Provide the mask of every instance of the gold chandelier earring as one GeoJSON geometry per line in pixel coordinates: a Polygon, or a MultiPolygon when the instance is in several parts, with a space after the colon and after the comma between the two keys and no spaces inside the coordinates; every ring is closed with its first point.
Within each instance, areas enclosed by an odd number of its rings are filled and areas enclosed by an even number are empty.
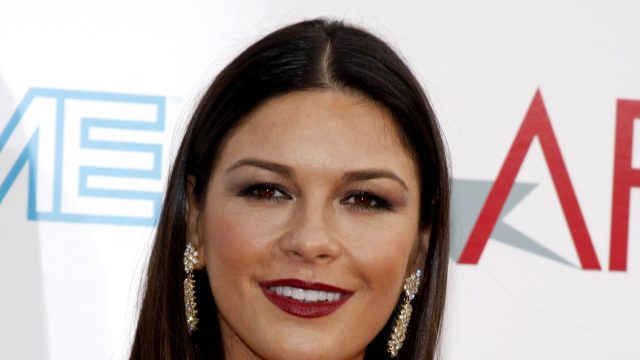
{"type": "Polygon", "coordinates": [[[392,333],[388,341],[388,345],[387,350],[392,358],[396,357],[404,342],[412,311],[412,307],[411,302],[415,297],[418,292],[421,278],[421,270],[417,269],[415,273],[412,274],[405,279],[403,290],[405,295],[404,300],[399,313],[395,320],[392,333]]]}
{"type": "Polygon", "coordinates": [[[184,281],[184,296],[186,319],[188,330],[190,334],[197,329],[198,321],[196,306],[195,290],[194,267],[198,262],[198,252],[187,240],[186,248],[184,254],[184,269],[186,273],[186,277],[184,281]]]}

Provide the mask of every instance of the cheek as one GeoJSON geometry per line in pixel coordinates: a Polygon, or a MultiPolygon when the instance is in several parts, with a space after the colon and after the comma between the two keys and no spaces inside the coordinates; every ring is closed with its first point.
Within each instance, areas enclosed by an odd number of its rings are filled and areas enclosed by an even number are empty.
{"type": "Polygon", "coordinates": [[[377,300],[383,307],[394,306],[400,293],[403,281],[408,272],[413,271],[409,266],[411,255],[417,244],[417,237],[415,227],[410,224],[403,224],[407,226],[396,226],[374,227],[360,227],[368,231],[359,231],[360,233],[352,238],[352,245],[349,249],[357,266],[359,277],[365,281],[366,288],[377,300]]]}
{"type": "Polygon", "coordinates": [[[207,214],[203,232],[205,237],[206,259],[207,267],[210,271],[219,269],[227,275],[238,273],[247,272],[268,252],[268,244],[261,228],[252,225],[252,219],[248,219],[246,214],[233,211],[227,207],[220,209],[214,209],[207,214]]]}
{"type": "Polygon", "coordinates": [[[273,257],[276,244],[277,233],[282,226],[284,217],[282,212],[253,212],[248,210],[241,200],[225,198],[221,195],[208,199],[210,204],[218,204],[208,208],[202,223],[206,260],[206,265],[212,285],[226,284],[247,290],[250,282],[260,269],[265,268],[273,257]]]}
{"type": "Polygon", "coordinates": [[[242,309],[251,308],[251,299],[257,294],[253,294],[251,280],[256,268],[266,261],[269,246],[262,239],[266,238],[259,235],[260,230],[253,226],[248,226],[252,219],[247,219],[247,215],[233,211],[227,206],[209,208],[202,225],[204,240],[206,268],[213,297],[221,313],[227,314],[229,318],[242,319],[242,309]]]}
{"type": "Polygon", "coordinates": [[[352,310],[352,325],[361,331],[364,339],[372,340],[391,317],[399,300],[411,253],[415,246],[416,234],[413,226],[387,226],[381,227],[369,226],[360,228],[358,236],[351,238],[351,245],[348,250],[352,253],[353,265],[357,272],[357,276],[362,282],[362,293],[357,303],[358,307],[352,310]]]}

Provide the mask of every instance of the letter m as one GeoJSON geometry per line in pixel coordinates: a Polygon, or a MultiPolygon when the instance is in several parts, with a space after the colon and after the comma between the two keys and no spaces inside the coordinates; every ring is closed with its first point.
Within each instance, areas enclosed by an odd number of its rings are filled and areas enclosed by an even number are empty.
{"type": "Polygon", "coordinates": [[[161,165],[165,118],[165,98],[156,96],[54,89],[32,88],[26,94],[5,126],[0,132],[0,207],[22,170],[28,169],[28,194],[27,219],[34,220],[150,226],[154,224],[158,214],[161,195],[161,165]]]}

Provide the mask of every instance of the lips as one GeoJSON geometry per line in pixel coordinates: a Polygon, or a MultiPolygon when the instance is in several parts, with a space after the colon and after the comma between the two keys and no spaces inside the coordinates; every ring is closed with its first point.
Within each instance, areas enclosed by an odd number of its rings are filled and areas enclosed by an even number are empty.
{"type": "Polygon", "coordinates": [[[305,318],[313,318],[325,316],[334,312],[348,300],[353,293],[347,290],[326,284],[306,282],[298,279],[279,279],[281,280],[268,281],[259,283],[266,298],[279,308],[284,311],[292,315],[305,318]]]}

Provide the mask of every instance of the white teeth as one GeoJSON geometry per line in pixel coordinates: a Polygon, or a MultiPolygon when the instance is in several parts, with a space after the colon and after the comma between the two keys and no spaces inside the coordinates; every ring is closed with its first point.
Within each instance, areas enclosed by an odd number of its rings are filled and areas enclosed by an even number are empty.
{"type": "Polygon", "coordinates": [[[305,298],[305,292],[303,289],[295,288],[292,293],[292,298],[296,300],[304,300],[305,298]]]}
{"type": "Polygon", "coordinates": [[[312,290],[310,291],[305,291],[304,298],[305,301],[310,302],[314,302],[318,300],[318,291],[314,291],[312,290]]]}
{"type": "Polygon", "coordinates": [[[277,286],[273,287],[268,288],[274,292],[278,295],[292,298],[296,300],[308,302],[312,302],[337,301],[341,298],[341,294],[337,292],[331,292],[312,290],[307,290],[299,288],[284,286],[277,286]]]}

